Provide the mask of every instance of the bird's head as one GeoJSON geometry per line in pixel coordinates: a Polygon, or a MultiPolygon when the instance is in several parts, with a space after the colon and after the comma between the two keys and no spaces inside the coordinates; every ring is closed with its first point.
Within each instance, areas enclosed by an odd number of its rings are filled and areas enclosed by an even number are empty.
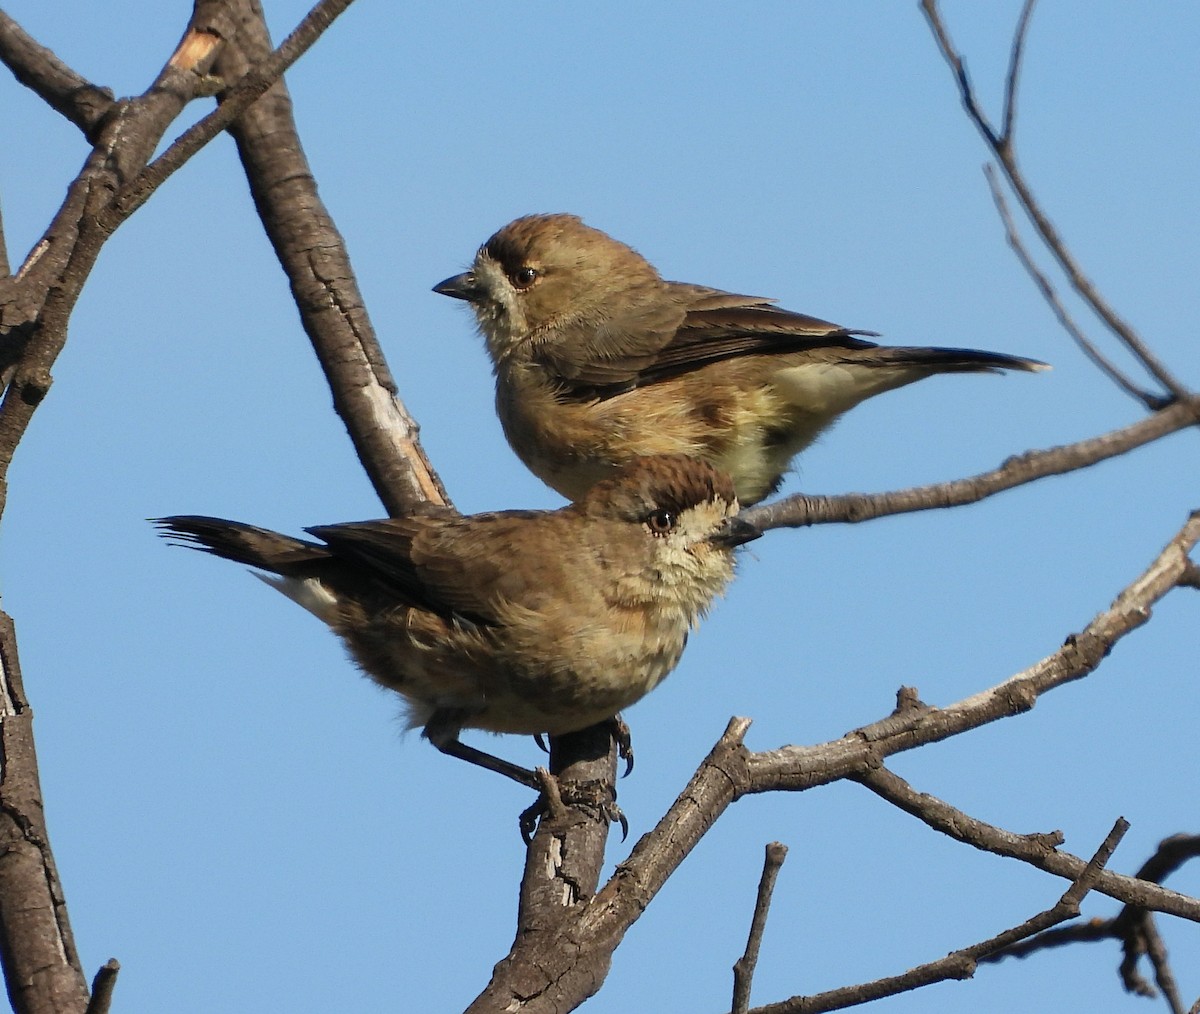
{"type": "Polygon", "coordinates": [[[479,250],[469,271],[441,281],[433,290],[471,304],[495,366],[512,357],[533,356],[537,345],[572,340],[572,336],[602,332],[610,321],[626,317],[631,309],[656,303],[664,284],[653,266],[630,247],[583,223],[579,217],[567,214],[538,214],[519,218],[500,229],[479,250]]]}

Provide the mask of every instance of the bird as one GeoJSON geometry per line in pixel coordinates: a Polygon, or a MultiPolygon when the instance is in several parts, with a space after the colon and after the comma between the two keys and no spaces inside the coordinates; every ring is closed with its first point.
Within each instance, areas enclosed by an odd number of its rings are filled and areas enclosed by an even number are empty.
{"type": "Polygon", "coordinates": [[[440,751],[539,789],[536,773],[459,741],[465,727],[502,733],[562,735],[613,719],[660,683],[678,664],[690,631],[733,577],[735,548],[760,536],[760,530],[740,517],[731,479],[707,463],[681,455],[634,459],[575,503],[554,511],[512,510],[463,516],[450,508],[427,505],[404,517],[306,528],[315,542],[230,520],[201,516],[173,516],[152,520],[166,539],[257,569],[265,581],[321,619],[342,639],[357,665],[376,683],[399,694],[407,706],[407,719],[440,751]]]}
{"type": "Polygon", "coordinates": [[[592,484],[635,456],[677,453],[703,458],[732,476],[741,505],[751,506],[777,491],[793,458],[843,414],[868,398],[939,373],[1049,370],[1044,362],[1012,355],[963,348],[885,347],[868,340],[876,332],[854,330],[776,306],[774,299],[733,293],[706,286],[666,280],[639,252],[568,213],[523,216],[501,228],[479,249],[470,270],[438,282],[433,291],[470,303],[495,372],[497,413],[510,446],[535,475],[568,499],[579,499],[592,484]]]}

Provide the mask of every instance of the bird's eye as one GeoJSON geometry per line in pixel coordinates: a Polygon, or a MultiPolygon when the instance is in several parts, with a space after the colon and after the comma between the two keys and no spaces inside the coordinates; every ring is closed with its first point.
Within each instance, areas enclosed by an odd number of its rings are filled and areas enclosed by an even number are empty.
{"type": "Polygon", "coordinates": [[[649,529],[655,536],[665,536],[674,530],[677,524],[677,516],[674,512],[667,509],[661,509],[652,513],[647,517],[646,522],[649,529]]]}
{"type": "Polygon", "coordinates": [[[518,288],[524,289],[532,285],[538,276],[538,272],[535,268],[528,266],[522,266],[515,270],[511,276],[513,284],[518,288]]]}

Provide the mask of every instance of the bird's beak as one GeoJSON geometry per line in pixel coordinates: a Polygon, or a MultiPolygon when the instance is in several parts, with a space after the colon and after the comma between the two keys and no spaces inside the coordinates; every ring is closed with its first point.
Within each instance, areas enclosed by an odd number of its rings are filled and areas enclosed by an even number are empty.
{"type": "Polygon", "coordinates": [[[732,548],[759,538],[763,533],[760,529],[748,521],[736,516],[726,519],[722,527],[709,538],[709,542],[717,547],[732,548]]]}
{"type": "Polygon", "coordinates": [[[469,302],[474,300],[480,295],[481,291],[472,272],[466,272],[461,274],[447,278],[433,287],[434,292],[454,298],[464,300],[469,302]]]}

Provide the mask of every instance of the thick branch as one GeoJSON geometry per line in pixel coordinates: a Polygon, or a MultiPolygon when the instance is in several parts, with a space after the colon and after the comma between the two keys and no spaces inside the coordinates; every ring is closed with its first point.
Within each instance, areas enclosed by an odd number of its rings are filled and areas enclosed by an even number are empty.
{"type": "Polygon", "coordinates": [[[32,727],[33,715],[24,693],[13,624],[9,616],[0,612],[0,952],[10,1004],[17,1014],[36,1014],[83,1010],[88,1000],[87,985],[68,920],[64,896],[47,835],[32,727]]]}
{"type": "Polygon", "coordinates": [[[1200,397],[1190,397],[1129,426],[1072,444],[1025,453],[1008,459],[997,469],[949,482],[875,494],[848,494],[837,496],[811,496],[799,494],[746,510],[745,517],[764,529],[831,523],[857,523],[883,516],[969,504],[1041,478],[1068,473],[1120,455],[1200,422],[1200,397]]]}
{"type": "Polygon", "coordinates": [[[109,89],[96,86],[62,63],[52,51],[38,44],[5,12],[0,11],[0,60],[10,69],[17,80],[37,94],[54,109],[81,129],[89,140],[100,122],[114,106],[114,96],[109,89]]]}
{"type": "Polygon", "coordinates": [[[722,737],[657,827],[639,841],[628,858],[594,898],[564,913],[554,939],[547,940],[519,934],[509,955],[498,964],[487,988],[467,1010],[472,1014],[520,1009],[523,1014],[554,1014],[573,1009],[600,988],[613,954],[627,930],[732,799],[734,786],[745,781],[742,739],[750,723],[745,719],[732,719],[722,737]]]}
{"type": "MultiPolygon", "coordinates": [[[[448,503],[448,498],[418,440],[418,427],[396,394],[396,387],[375,335],[342,238],[319,195],[297,133],[290,96],[280,80],[230,126],[264,227],[288,279],[303,323],[331,389],[334,405],[376,490],[390,515],[405,513],[421,502],[448,503]]],[[[259,3],[247,3],[237,45],[226,50],[216,65],[225,78],[238,79],[270,57],[270,41],[259,3]]]]}
{"type": "MultiPolygon", "coordinates": [[[[161,180],[147,179],[141,172],[170,124],[189,101],[205,91],[207,71],[223,39],[213,26],[223,22],[225,0],[200,0],[182,41],[151,87],[139,98],[113,106],[94,126],[94,148],[56,217],[15,276],[0,279],[0,369],[7,384],[0,410],[0,508],[2,512],[7,469],[37,407],[50,387],[52,367],[65,342],[69,317],[106,239],[161,180]],[[114,210],[115,195],[132,180],[141,181],[140,198],[114,210]]],[[[0,658],[4,671],[4,707],[0,714],[0,763],[0,952],[10,999],[17,1014],[81,1012],[88,1002],[87,987],[75,949],[44,823],[29,709],[21,691],[11,624],[0,633],[0,658]]],[[[104,1008],[112,975],[99,979],[98,1010],[104,1008]]],[[[6,19],[0,29],[8,29],[9,52],[23,42],[6,19]]],[[[68,71],[35,54],[62,82],[68,71]]]]}
{"type": "MultiPolygon", "coordinates": [[[[286,69],[308,50],[353,0],[320,0],[277,49],[269,53],[224,93],[219,107],[189,128],[156,159],[131,179],[114,201],[109,217],[115,220],[113,227],[133,213],[166,179],[238,118],[278,81],[286,69]]],[[[250,0],[219,0],[221,7],[242,9],[241,4],[250,0]]],[[[246,24],[238,17],[243,29],[246,24]]]]}
{"type": "Polygon", "coordinates": [[[215,55],[219,40],[209,31],[190,25],[178,50],[144,94],[113,109],[100,126],[92,152],[79,176],[70,184],[65,202],[16,275],[0,281],[0,332],[7,344],[0,351],[0,362],[12,372],[0,410],[0,507],[3,511],[3,486],[12,457],[35,411],[52,384],[51,369],[65,343],[69,318],[102,246],[124,217],[110,212],[114,194],[146,164],[166,129],[190,99],[202,90],[203,77],[215,55]]]}

